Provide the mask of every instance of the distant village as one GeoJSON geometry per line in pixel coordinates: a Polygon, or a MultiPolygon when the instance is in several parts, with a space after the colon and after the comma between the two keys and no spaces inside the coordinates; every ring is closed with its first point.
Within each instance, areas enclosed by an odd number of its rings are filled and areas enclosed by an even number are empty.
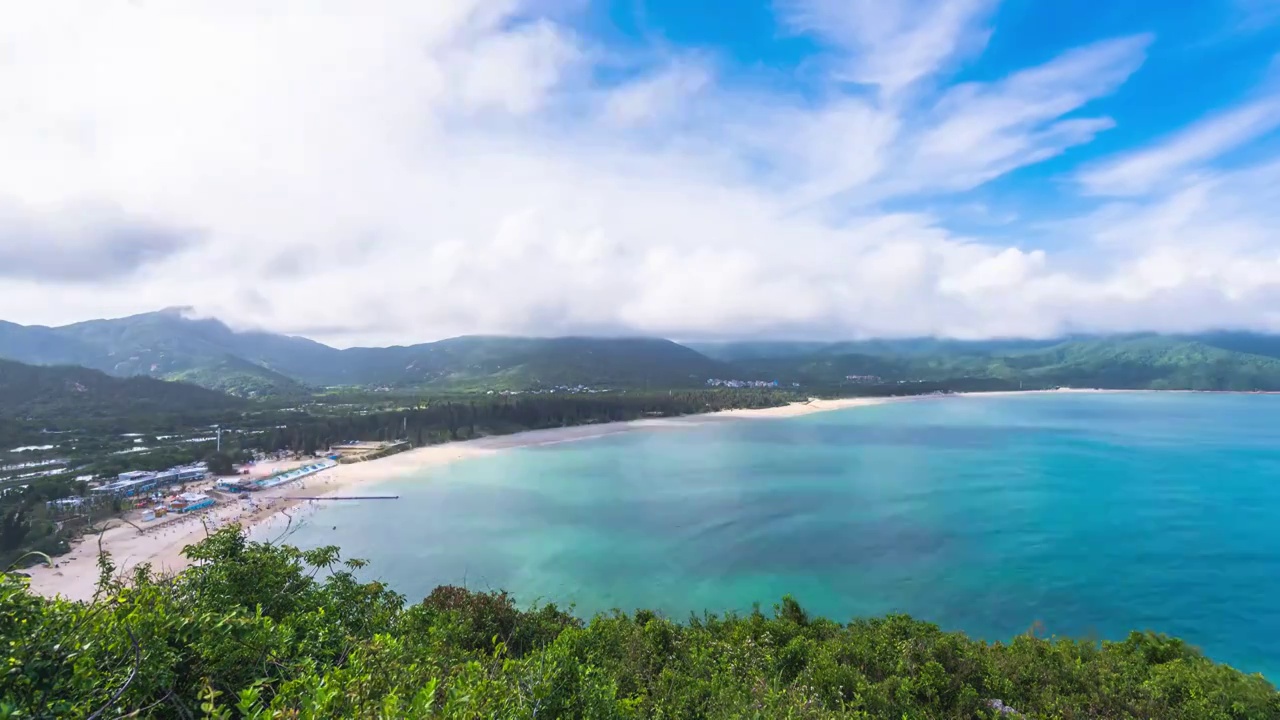
{"type": "MultiPolygon", "coordinates": [[[[783,385],[776,381],[728,379],[710,378],[705,381],[705,385],[709,387],[742,388],[777,388],[783,385]]],[[[885,382],[881,377],[873,375],[846,375],[845,379],[846,383],[872,385],[881,384],[885,382]]],[[[793,388],[798,388],[802,385],[796,381],[789,384],[793,388]]]]}
{"type": "MultiPolygon", "coordinates": [[[[845,375],[845,381],[855,384],[883,384],[884,380],[880,376],[870,375],[845,375]]],[[[902,384],[901,380],[898,384],[902,384]]]]}
{"type": "MultiPolygon", "coordinates": [[[[712,378],[706,380],[706,386],[711,387],[744,388],[776,388],[780,386],[778,381],[745,380],[712,378]]],[[[800,387],[800,383],[791,383],[791,387],[800,387]]]]}
{"type": "MultiPolygon", "coordinates": [[[[559,385],[554,387],[522,390],[486,390],[485,395],[501,395],[505,396],[527,394],[554,394],[558,393],[575,394],[592,394],[613,392],[608,388],[599,388],[583,385],[559,385]]],[[[389,393],[394,392],[395,388],[388,386],[380,386],[371,389],[374,393],[389,393]]]]}
{"type": "Polygon", "coordinates": [[[485,395],[499,395],[506,396],[526,394],[554,394],[558,393],[575,394],[586,394],[607,393],[612,391],[606,388],[602,389],[589,386],[579,385],[571,386],[561,385],[549,388],[545,388],[526,390],[488,390],[485,395]]]}

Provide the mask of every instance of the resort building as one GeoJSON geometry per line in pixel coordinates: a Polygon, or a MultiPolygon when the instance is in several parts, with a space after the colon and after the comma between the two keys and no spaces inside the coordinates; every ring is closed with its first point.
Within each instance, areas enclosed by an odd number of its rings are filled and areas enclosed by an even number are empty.
{"type": "Polygon", "coordinates": [[[148,492],[162,486],[204,480],[208,475],[207,465],[202,462],[187,466],[181,466],[158,472],[136,471],[121,473],[115,481],[93,489],[94,493],[106,495],[118,495],[128,497],[138,494],[148,492]]]}

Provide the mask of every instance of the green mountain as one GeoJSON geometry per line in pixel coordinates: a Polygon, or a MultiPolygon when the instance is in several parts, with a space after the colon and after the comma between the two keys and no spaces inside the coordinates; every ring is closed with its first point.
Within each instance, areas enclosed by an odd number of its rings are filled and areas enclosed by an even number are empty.
{"type": "Polygon", "coordinates": [[[0,323],[0,357],[38,365],[80,365],[120,377],[142,376],[186,382],[244,397],[302,396],[317,388],[335,386],[445,390],[530,389],[579,385],[614,388],[688,388],[702,386],[708,378],[774,380],[819,389],[862,383],[847,376],[876,376],[887,382],[916,381],[994,380],[1031,387],[1062,385],[1084,387],[1266,390],[1280,389],[1280,337],[1236,332],[1172,336],[1141,334],[1118,336],[968,341],[932,338],[880,339],[828,343],[773,341],[680,344],[656,338],[545,338],[469,336],[410,346],[337,349],[307,339],[262,332],[237,332],[217,320],[189,318],[179,309],[122,318],[90,321],[54,328],[0,323]]]}
{"type": "Polygon", "coordinates": [[[0,418],[11,419],[61,417],[116,417],[147,414],[182,414],[196,412],[234,410],[243,406],[243,400],[185,383],[167,382],[145,377],[117,378],[96,370],[71,366],[34,366],[0,359],[0,418]]]}
{"type": "Polygon", "coordinates": [[[1058,341],[997,341],[980,343],[884,341],[833,344],[806,355],[746,360],[736,363],[753,378],[775,377],[780,380],[823,385],[845,384],[847,376],[878,376],[887,382],[955,380],[961,378],[982,378],[1024,383],[1028,387],[1062,386],[1141,389],[1280,390],[1280,358],[1216,347],[1209,342],[1191,338],[1151,335],[1133,335],[1058,341]]]}
{"type": "Polygon", "coordinates": [[[305,394],[308,386],[377,386],[445,389],[527,389],[565,385],[584,385],[631,388],[700,386],[708,377],[728,374],[727,366],[671,341],[646,338],[571,338],[463,337],[404,347],[335,349],[307,339],[260,332],[236,332],[217,320],[187,318],[179,309],[115,319],[89,321],[57,328],[31,327],[9,324],[0,325],[0,356],[34,364],[76,364],[123,377],[141,376],[184,381],[245,397],[305,394]]]}
{"type": "Polygon", "coordinates": [[[142,376],[190,382],[204,387],[247,397],[266,395],[300,395],[306,393],[305,384],[272,368],[270,361],[290,353],[279,346],[298,346],[300,351],[309,344],[324,347],[308,341],[263,333],[236,333],[219,321],[188,319],[175,309],[112,320],[94,320],[53,329],[54,333],[92,350],[92,355],[79,364],[119,376],[142,376]]]}
{"type": "Polygon", "coordinates": [[[753,360],[803,357],[819,353],[832,346],[832,343],[807,341],[741,341],[739,342],[689,342],[684,345],[712,359],[728,363],[753,360]]]}
{"type": "Polygon", "coordinates": [[[310,391],[298,381],[268,368],[257,365],[238,357],[227,355],[220,358],[207,358],[186,369],[173,370],[164,374],[162,379],[185,382],[239,397],[273,397],[310,395],[310,391]]]}
{"type": "Polygon", "coordinates": [[[1062,338],[1050,340],[1002,339],[971,341],[927,337],[923,338],[877,339],[831,342],[799,341],[758,341],[699,343],[687,343],[688,346],[710,357],[727,362],[843,355],[893,356],[962,355],[987,355],[1046,347],[1062,342],[1062,338]]]}
{"type": "MultiPolygon", "coordinates": [[[[223,392],[248,397],[264,395],[300,395],[306,392],[305,386],[293,378],[272,370],[269,363],[244,358],[240,354],[260,343],[264,348],[275,349],[281,345],[305,344],[311,341],[265,334],[235,333],[218,321],[188,319],[172,310],[111,320],[96,320],[55,328],[0,323],[0,357],[30,364],[47,365],[75,365],[95,369],[119,377],[145,376],[159,379],[185,381],[223,392]]],[[[276,354],[288,356],[287,350],[277,349],[276,354]]]]}
{"type": "Polygon", "coordinates": [[[510,389],[582,385],[592,386],[681,388],[701,386],[707,378],[727,372],[729,368],[686,347],[667,340],[644,338],[529,338],[468,336],[408,347],[382,348],[359,348],[342,351],[338,361],[341,374],[337,379],[345,384],[411,386],[421,387],[510,389]]]}
{"type": "Polygon", "coordinates": [[[1215,332],[1197,335],[1183,336],[1182,339],[1193,340],[1215,348],[1226,350],[1270,357],[1280,358],[1280,336],[1241,332],[1215,332]]]}
{"type": "Polygon", "coordinates": [[[34,365],[88,365],[98,354],[97,349],[55,329],[41,326],[24,326],[0,320],[0,357],[34,365]]]}

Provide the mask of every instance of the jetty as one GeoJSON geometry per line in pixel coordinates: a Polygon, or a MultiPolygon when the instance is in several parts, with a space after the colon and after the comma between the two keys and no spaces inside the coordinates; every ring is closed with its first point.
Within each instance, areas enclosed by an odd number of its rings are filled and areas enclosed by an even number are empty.
{"type": "Polygon", "coordinates": [[[400,495],[373,495],[369,496],[290,496],[290,499],[299,500],[322,500],[326,501],[359,500],[390,500],[399,499],[400,495]]]}

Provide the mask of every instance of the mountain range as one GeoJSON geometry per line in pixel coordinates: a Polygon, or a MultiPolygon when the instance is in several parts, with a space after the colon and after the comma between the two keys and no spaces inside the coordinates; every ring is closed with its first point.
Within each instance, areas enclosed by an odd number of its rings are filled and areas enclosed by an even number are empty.
{"type": "Polygon", "coordinates": [[[0,322],[0,357],[34,365],[79,365],[122,377],[141,375],[161,379],[183,381],[242,396],[290,395],[330,386],[399,387],[458,390],[477,389],[517,389],[566,385],[626,387],[693,387],[726,370],[726,365],[676,343],[655,338],[531,338],[468,336],[409,346],[337,349],[304,338],[260,332],[237,332],[215,319],[192,319],[175,309],[122,318],[90,321],[54,328],[0,322]]]}
{"type": "Polygon", "coordinates": [[[1040,388],[1057,385],[1125,388],[1229,390],[1280,390],[1280,336],[1235,332],[1174,335],[1142,334],[1074,337],[1040,340],[1012,339],[969,341],[927,338],[841,342],[765,341],[681,344],[658,338],[516,337],[468,336],[408,346],[337,349],[305,338],[262,332],[237,332],[215,319],[192,319],[179,310],[166,310],[123,318],[94,320],[59,327],[25,326],[0,321],[0,357],[31,365],[81,366],[116,376],[177,380],[240,396],[302,396],[322,387],[386,387],[437,390],[526,389],[561,386],[628,388],[687,388],[703,386],[708,378],[776,381],[828,388],[856,382],[943,381],[964,378],[996,379],[1040,388]]]}

